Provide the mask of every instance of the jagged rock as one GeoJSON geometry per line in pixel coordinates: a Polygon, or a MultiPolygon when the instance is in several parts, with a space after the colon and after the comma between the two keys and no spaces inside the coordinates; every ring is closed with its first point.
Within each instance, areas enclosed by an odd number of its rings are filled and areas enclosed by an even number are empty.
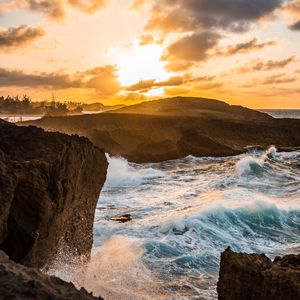
{"type": "Polygon", "coordinates": [[[218,286],[218,300],[296,300],[300,299],[300,255],[287,255],[282,258],[276,257],[273,263],[266,255],[239,253],[235,253],[229,248],[221,254],[221,262],[218,286]]]}
{"type": "Polygon", "coordinates": [[[0,299],[21,300],[37,300],[35,299],[44,300],[88,300],[101,299],[103,298],[94,297],[84,289],[77,290],[72,283],[68,283],[56,277],[43,274],[39,270],[31,268],[15,263],[8,258],[4,252],[0,251],[0,299]]]}
{"type": "Polygon", "coordinates": [[[89,257],[93,240],[93,222],[96,205],[100,192],[106,178],[107,162],[103,151],[94,146],[88,139],[56,133],[48,133],[35,127],[19,127],[1,120],[0,128],[0,249],[7,253],[12,260],[29,266],[40,267],[50,263],[60,250],[67,249],[70,256],[79,255],[89,257]]]}

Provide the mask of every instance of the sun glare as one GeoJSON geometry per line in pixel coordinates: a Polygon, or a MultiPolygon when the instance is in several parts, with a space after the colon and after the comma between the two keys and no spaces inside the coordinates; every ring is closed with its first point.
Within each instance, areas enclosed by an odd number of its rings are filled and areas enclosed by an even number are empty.
{"type": "Polygon", "coordinates": [[[115,54],[116,59],[116,63],[118,67],[118,77],[120,82],[122,86],[128,86],[136,83],[142,80],[147,80],[151,79],[160,80],[165,80],[170,77],[170,74],[164,69],[165,63],[159,60],[161,56],[163,50],[161,46],[152,44],[150,45],[141,46],[137,44],[135,44],[128,48],[120,50],[120,52],[115,54]]]}

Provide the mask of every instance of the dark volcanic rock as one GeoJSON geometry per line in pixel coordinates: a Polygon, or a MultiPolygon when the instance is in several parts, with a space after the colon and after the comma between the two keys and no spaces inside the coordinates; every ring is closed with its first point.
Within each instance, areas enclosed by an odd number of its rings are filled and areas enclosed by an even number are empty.
{"type": "Polygon", "coordinates": [[[300,120],[285,120],[275,119],[264,113],[238,106],[232,106],[220,101],[197,98],[184,98],[178,97],[176,98],[159,100],[126,107],[107,113],[67,117],[46,117],[40,120],[25,122],[27,124],[33,124],[50,131],[58,131],[70,134],[77,134],[88,137],[92,142],[113,156],[122,156],[133,162],[156,162],[184,157],[188,155],[201,156],[226,156],[239,154],[254,146],[264,149],[274,144],[279,150],[294,150],[300,146],[300,120]]]}
{"type": "Polygon", "coordinates": [[[108,218],[108,220],[115,221],[120,223],[124,223],[128,222],[132,220],[131,214],[120,214],[122,215],[118,215],[113,217],[108,218]]]}
{"type": "Polygon", "coordinates": [[[103,298],[94,297],[84,289],[77,290],[72,283],[68,283],[56,277],[43,274],[38,270],[20,265],[9,260],[5,253],[0,250],[0,298],[10,300],[33,300],[37,299],[42,300],[86,300],[101,299],[103,298]]]}
{"type": "Polygon", "coordinates": [[[221,263],[219,279],[217,290],[218,290],[219,300],[300,300],[300,255],[287,255],[282,258],[278,257],[272,262],[269,258],[264,255],[239,253],[234,253],[228,248],[221,256],[221,263]]]}
{"type": "Polygon", "coordinates": [[[0,128],[0,248],[9,255],[10,259],[28,266],[41,267],[50,262],[59,251],[67,249],[70,255],[81,255],[89,257],[93,239],[93,232],[92,232],[95,209],[99,194],[106,177],[107,163],[104,153],[85,138],[57,133],[47,133],[37,127],[20,127],[1,121],[0,128]]]}

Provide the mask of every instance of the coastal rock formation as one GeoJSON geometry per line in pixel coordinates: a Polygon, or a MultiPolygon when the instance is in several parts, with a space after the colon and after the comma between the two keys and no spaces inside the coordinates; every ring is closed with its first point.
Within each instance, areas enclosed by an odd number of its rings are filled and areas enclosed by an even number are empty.
{"type": "Polygon", "coordinates": [[[272,299],[281,300],[293,300],[300,299],[300,255],[287,255],[283,257],[276,257],[273,262],[264,255],[239,253],[235,253],[228,248],[221,256],[221,262],[219,280],[217,290],[218,290],[219,300],[268,300],[272,299]]]}
{"type": "Polygon", "coordinates": [[[275,119],[264,113],[238,106],[232,106],[220,101],[198,98],[188,98],[179,97],[154,101],[126,107],[107,113],[100,114],[63,117],[45,117],[39,120],[24,122],[25,126],[31,124],[49,131],[58,131],[70,134],[76,134],[87,137],[95,144],[113,156],[122,156],[133,162],[143,163],[148,162],[157,162],[184,157],[188,155],[201,156],[226,156],[235,155],[245,152],[250,148],[267,148],[271,145],[275,145],[280,150],[292,150],[300,146],[300,120],[281,119],[275,119]]]}
{"type": "Polygon", "coordinates": [[[8,258],[4,252],[0,251],[0,299],[12,299],[33,300],[37,299],[42,300],[65,300],[69,299],[84,300],[100,300],[103,298],[94,297],[84,289],[77,290],[72,283],[68,283],[56,277],[46,275],[35,269],[23,266],[12,261],[8,258]]]}
{"type": "Polygon", "coordinates": [[[74,255],[78,256],[89,257],[93,240],[93,222],[96,205],[100,192],[106,178],[107,162],[103,151],[93,145],[88,139],[56,133],[47,133],[43,130],[35,127],[19,127],[0,120],[0,248],[14,261],[33,267],[42,267],[50,263],[59,251],[67,251],[71,260],[74,255]]]}

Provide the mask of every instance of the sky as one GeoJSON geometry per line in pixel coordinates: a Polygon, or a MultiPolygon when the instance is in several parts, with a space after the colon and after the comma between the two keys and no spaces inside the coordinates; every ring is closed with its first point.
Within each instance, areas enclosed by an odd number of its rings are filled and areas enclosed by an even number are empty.
{"type": "Polygon", "coordinates": [[[229,103],[255,108],[300,108],[300,0],[117,0],[0,0],[0,95],[29,95],[35,100],[51,100],[52,96],[61,101],[100,102],[109,105],[123,103],[128,105],[154,99],[178,96],[192,96],[219,99],[229,103]]]}

